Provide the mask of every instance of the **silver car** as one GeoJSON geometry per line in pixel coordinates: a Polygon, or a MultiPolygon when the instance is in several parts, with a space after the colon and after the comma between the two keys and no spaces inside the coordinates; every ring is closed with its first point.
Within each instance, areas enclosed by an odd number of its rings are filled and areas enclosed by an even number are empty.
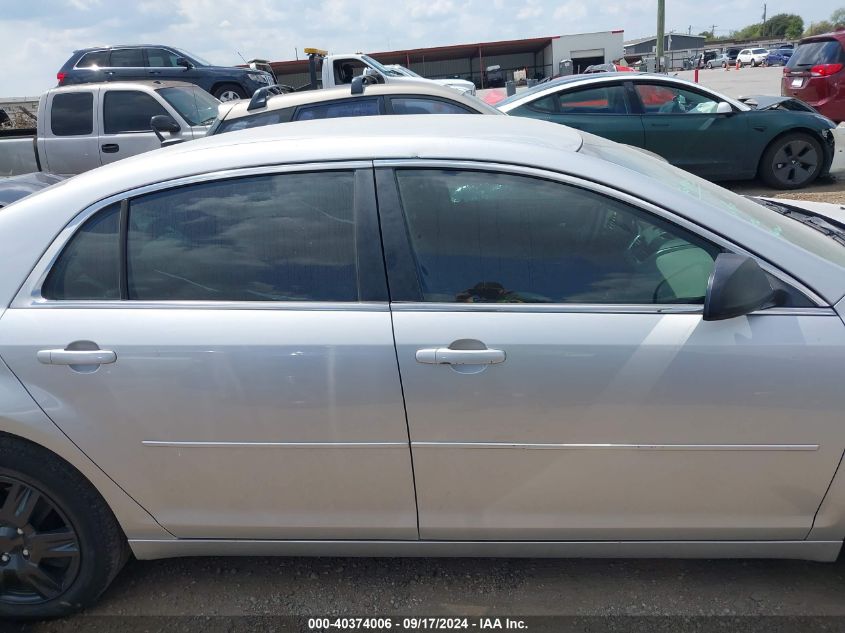
{"type": "Polygon", "coordinates": [[[201,555],[353,555],[595,557],[778,557],[833,561],[845,538],[845,471],[837,468],[843,455],[845,231],[837,220],[736,195],[634,150],[558,125],[523,118],[447,115],[322,120],[245,130],[159,150],[81,175],[0,210],[0,617],[57,616],[88,605],[104,591],[131,551],[138,559],[201,555]]]}

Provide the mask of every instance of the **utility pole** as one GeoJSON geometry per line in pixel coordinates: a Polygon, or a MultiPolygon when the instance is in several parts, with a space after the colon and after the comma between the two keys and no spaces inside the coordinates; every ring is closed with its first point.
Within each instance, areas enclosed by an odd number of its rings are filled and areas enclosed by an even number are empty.
{"type": "Polygon", "coordinates": [[[691,35],[692,26],[688,26],[688,35],[691,35]]]}
{"type": "Polygon", "coordinates": [[[657,27],[656,50],[656,71],[660,72],[663,66],[664,44],[665,22],[665,0],[657,0],[657,27]]]}
{"type": "Polygon", "coordinates": [[[762,22],[765,23],[767,18],[767,7],[766,3],[764,3],[763,8],[762,22]]]}
{"type": "Polygon", "coordinates": [[[711,28],[711,35],[714,40],[715,38],[715,30],[717,27],[718,26],[714,24],[711,28]]]}

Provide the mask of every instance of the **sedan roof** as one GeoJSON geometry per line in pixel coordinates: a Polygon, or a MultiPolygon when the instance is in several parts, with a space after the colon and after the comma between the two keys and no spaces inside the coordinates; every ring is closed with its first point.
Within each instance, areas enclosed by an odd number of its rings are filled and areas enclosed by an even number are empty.
{"type": "Polygon", "coordinates": [[[233,102],[230,108],[221,109],[221,117],[228,120],[270,111],[304,105],[308,105],[349,98],[360,98],[368,96],[395,95],[420,95],[445,99],[457,102],[484,114],[502,114],[497,109],[472,96],[466,96],[454,89],[431,81],[404,81],[400,82],[364,86],[364,94],[352,95],[350,85],[334,88],[287,93],[270,97],[264,107],[248,110],[249,100],[245,99],[233,102]]]}
{"type": "Polygon", "coordinates": [[[0,211],[0,235],[15,236],[15,240],[4,240],[4,274],[0,275],[0,309],[8,304],[50,240],[80,212],[95,203],[155,184],[211,173],[234,178],[242,168],[296,164],[303,165],[347,161],[409,160],[418,161],[436,160],[515,165],[516,169],[537,168],[599,183],[666,209],[721,236],[729,236],[744,248],[777,265],[814,290],[824,301],[835,304],[845,293],[845,276],[841,267],[783,239],[775,233],[733,211],[744,203],[753,204],[730,192],[630,148],[561,125],[521,117],[456,115],[408,115],[315,120],[252,128],[188,142],[128,158],[79,175],[61,185],[30,196],[0,211]]]}

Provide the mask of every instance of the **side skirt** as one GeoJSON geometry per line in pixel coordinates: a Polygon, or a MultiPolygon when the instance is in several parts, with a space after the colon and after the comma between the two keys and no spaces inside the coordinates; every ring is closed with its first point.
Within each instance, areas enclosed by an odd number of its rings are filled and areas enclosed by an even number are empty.
{"type": "Polygon", "coordinates": [[[128,541],[137,559],[152,559],[193,556],[268,556],[455,557],[576,558],[747,558],[797,559],[825,562],[832,562],[836,560],[843,545],[842,541],[722,541],[544,542],[515,542],[487,541],[479,542],[439,541],[298,541],[190,539],[153,540],[136,539],[128,541]]]}

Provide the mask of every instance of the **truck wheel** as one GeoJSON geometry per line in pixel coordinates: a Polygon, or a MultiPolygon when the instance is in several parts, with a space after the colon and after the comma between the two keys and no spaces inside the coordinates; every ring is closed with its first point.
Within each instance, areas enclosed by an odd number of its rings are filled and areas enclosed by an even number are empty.
{"type": "Polygon", "coordinates": [[[758,172],[759,177],[769,186],[780,189],[797,189],[811,184],[818,176],[823,163],[824,155],[821,143],[811,135],[799,132],[785,135],[776,139],[767,147],[761,159],[758,172]]]}
{"type": "Polygon", "coordinates": [[[246,92],[238,85],[229,83],[230,84],[222,84],[214,90],[213,95],[221,101],[223,102],[247,98],[246,92]]]}
{"type": "Polygon", "coordinates": [[[90,605],[102,594],[128,558],[128,549],[125,537],[114,516],[91,484],[69,464],[43,448],[29,442],[0,433],[0,619],[48,618],[66,615],[90,605]]]}

